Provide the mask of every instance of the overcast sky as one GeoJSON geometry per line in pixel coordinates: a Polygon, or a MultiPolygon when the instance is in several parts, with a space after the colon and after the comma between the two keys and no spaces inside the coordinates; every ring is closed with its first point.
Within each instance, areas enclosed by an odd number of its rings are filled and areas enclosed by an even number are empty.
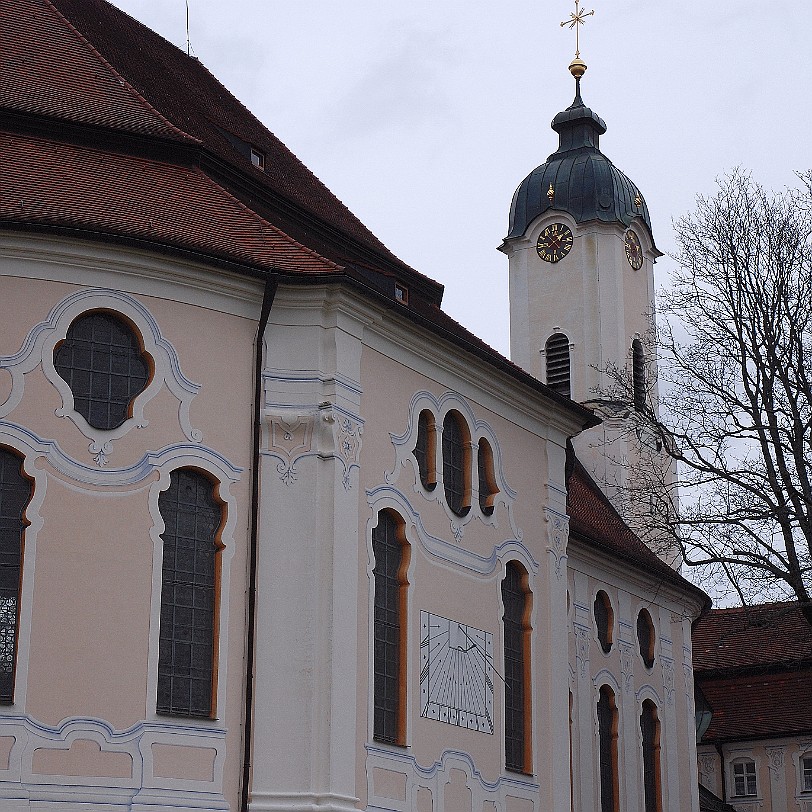
{"type": "MultiPolygon", "coordinates": [[[[574,33],[558,25],[575,9],[569,0],[412,0],[403,3],[392,0],[189,0],[191,51],[355,213],[401,259],[445,285],[444,308],[500,351],[508,353],[507,258],[495,250],[505,234],[511,197],[518,183],[557,147],[557,137],[548,126],[554,115],[571,103],[575,85],[566,68],[574,54],[574,33]]],[[[771,188],[794,184],[794,170],[812,169],[812,58],[812,3],[808,0],[678,0],[596,0],[582,7],[596,10],[581,32],[581,56],[589,67],[582,84],[583,99],[608,123],[601,150],[640,187],[648,203],[658,248],[673,250],[671,220],[691,210],[697,193],[713,193],[715,177],[739,165],[771,188]]],[[[115,4],[182,48],[186,47],[185,0],[115,0],[115,4]]],[[[658,278],[666,280],[670,259],[657,262],[658,278]]]]}

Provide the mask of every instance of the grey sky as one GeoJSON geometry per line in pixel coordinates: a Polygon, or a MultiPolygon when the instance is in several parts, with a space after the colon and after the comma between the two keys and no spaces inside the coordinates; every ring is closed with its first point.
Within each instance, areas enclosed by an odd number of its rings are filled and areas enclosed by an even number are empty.
{"type": "MultiPolygon", "coordinates": [[[[570,0],[412,0],[407,4],[384,0],[307,0],[190,0],[192,52],[403,260],[446,285],[444,305],[448,312],[502,352],[508,352],[507,259],[495,250],[505,233],[510,199],[518,183],[556,148],[557,138],[548,126],[553,116],[571,102],[575,85],[566,68],[574,54],[574,34],[558,25],[575,7],[570,0]]],[[[746,167],[767,186],[778,188],[794,183],[793,171],[812,168],[812,61],[809,56],[812,27],[812,3],[753,0],[660,0],[594,0],[583,7],[596,10],[581,33],[581,55],[589,67],[582,84],[583,98],[608,124],[600,145],[607,156],[639,185],[647,200],[659,249],[672,250],[671,219],[689,211],[698,192],[712,193],[716,176],[735,166],[746,167]]],[[[115,0],[115,4],[184,49],[186,36],[184,0],[115,0]]],[[[666,278],[671,260],[665,256],[657,265],[658,277],[666,278]]]]}

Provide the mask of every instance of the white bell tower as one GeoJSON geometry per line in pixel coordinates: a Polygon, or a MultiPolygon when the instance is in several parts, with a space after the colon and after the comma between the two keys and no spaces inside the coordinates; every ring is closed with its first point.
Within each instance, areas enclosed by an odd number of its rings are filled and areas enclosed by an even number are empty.
{"type": "Polygon", "coordinates": [[[651,348],[654,300],[654,261],[661,255],[654,242],[648,210],[641,191],[599,150],[599,139],[606,131],[606,123],[581,100],[580,82],[586,66],[578,57],[569,67],[577,83],[574,103],[553,118],[552,127],[559,136],[559,148],[521,182],[510,206],[509,232],[500,248],[509,258],[512,360],[559,393],[592,408],[604,422],[574,438],[575,453],[632,529],[670,563],[674,558],[673,549],[658,550],[664,536],[653,531],[655,512],[663,510],[664,490],[656,488],[657,480],[671,481],[669,457],[639,430],[635,412],[645,403],[658,410],[656,365],[651,348]],[[629,385],[622,392],[611,370],[619,370],[629,385]]]}

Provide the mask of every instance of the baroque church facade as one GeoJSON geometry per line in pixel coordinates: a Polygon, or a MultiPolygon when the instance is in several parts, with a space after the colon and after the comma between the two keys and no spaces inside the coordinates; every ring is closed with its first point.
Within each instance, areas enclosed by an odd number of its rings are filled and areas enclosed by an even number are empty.
{"type": "Polygon", "coordinates": [[[441,311],[442,286],[401,262],[199,63],[103,0],[13,0],[2,7],[0,246],[0,809],[135,812],[159,810],[241,810],[287,812],[682,812],[699,809],[691,627],[709,599],[641,541],[643,521],[620,497],[617,464],[600,451],[602,438],[618,439],[635,406],[601,401],[601,369],[614,362],[652,396],[643,351],[657,255],[643,194],[598,149],[605,124],[580,99],[553,120],[560,148],[517,189],[504,245],[510,270],[512,362],[497,353],[441,311]],[[569,305],[549,310],[552,296],[569,305]]]}

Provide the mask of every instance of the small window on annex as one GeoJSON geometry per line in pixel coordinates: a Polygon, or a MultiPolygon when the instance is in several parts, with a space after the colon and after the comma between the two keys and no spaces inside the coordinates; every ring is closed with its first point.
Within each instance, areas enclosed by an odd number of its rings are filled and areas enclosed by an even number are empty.
{"type": "Polygon", "coordinates": [[[567,397],[571,397],[571,384],[569,339],[564,333],[555,333],[549,337],[545,345],[546,365],[546,382],[548,386],[557,392],[567,397]]]}
{"type": "Polygon", "coordinates": [[[444,419],[442,437],[443,463],[443,480],[447,504],[453,513],[459,516],[466,515],[470,508],[470,441],[465,421],[457,411],[449,411],[444,419]]]}
{"type": "Polygon", "coordinates": [[[639,411],[644,411],[646,403],[646,373],[644,351],[642,342],[638,339],[634,339],[632,343],[632,370],[633,400],[634,408],[639,411]]]}
{"type": "Polygon", "coordinates": [[[613,639],[614,616],[610,600],[606,592],[601,590],[597,593],[594,604],[594,613],[597,635],[599,642],[604,653],[609,653],[612,647],[613,639]]]}
{"type": "Polygon", "coordinates": [[[757,784],[756,763],[751,759],[739,759],[734,761],[732,766],[733,784],[733,794],[738,797],[757,796],[757,784]]]}
{"type": "Polygon", "coordinates": [[[496,485],[494,470],[493,451],[488,441],[484,438],[480,438],[478,442],[478,485],[480,509],[483,515],[490,516],[494,511],[494,498],[499,491],[496,485]]]}
{"type": "Polygon", "coordinates": [[[24,513],[32,495],[32,485],[22,472],[22,460],[18,455],[4,448],[0,448],[0,704],[12,704],[14,700],[14,691],[19,615],[21,575],[23,560],[24,534],[27,523],[24,513]]]}
{"type": "Polygon", "coordinates": [[[74,400],[74,408],[94,429],[111,430],[123,424],[130,417],[132,400],[147,387],[151,372],[149,356],[145,353],[137,336],[129,324],[107,312],[93,311],[78,317],[69,326],[65,339],[57,345],[54,355],[54,368],[70,387],[74,400]]]}
{"type": "Polygon", "coordinates": [[[649,669],[653,667],[655,656],[655,631],[653,622],[649,613],[646,609],[642,609],[638,614],[637,623],[637,633],[640,655],[643,660],[645,667],[649,669]]]}
{"type": "Polygon", "coordinates": [[[800,762],[801,770],[801,781],[802,791],[807,792],[812,792],[812,754],[803,756],[800,762]]]}
{"type": "Polygon", "coordinates": [[[421,483],[426,490],[431,491],[436,487],[436,428],[434,416],[431,411],[423,409],[418,416],[418,426],[416,443],[413,453],[418,465],[418,469],[421,483]]]}
{"type": "Polygon", "coordinates": [[[219,534],[223,519],[223,506],[215,497],[215,485],[207,476],[193,469],[180,468],[171,473],[169,488],[159,495],[159,510],[164,522],[161,606],[160,613],[157,713],[195,717],[215,717],[217,622],[219,602],[218,591],[221,544],[219,534]]]}

